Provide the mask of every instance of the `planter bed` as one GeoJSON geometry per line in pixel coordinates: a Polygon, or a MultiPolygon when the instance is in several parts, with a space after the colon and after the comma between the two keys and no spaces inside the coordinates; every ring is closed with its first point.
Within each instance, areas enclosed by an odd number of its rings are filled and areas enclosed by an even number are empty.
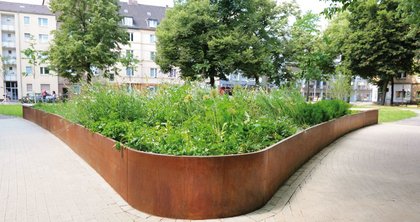
{"type": "Polygon", "coordinates": [[[91,132],[82,126],[68,121],[58,116],[28,107],[23,107],[23,118],[35,123],[48,130],[62,140],[97,171],[131,206],[141,211],[164,217],[183,219],[204,219],[228,217],[245,214],[255,210],[267,203],[282,184],[306,161],[333,141],[349,132],[378,122],[378,110],[372,110],[353,115],[346,116],[311,127],[258,152],[234,155],[198,157],[186,156],[175,156],[147,153],[124,147],[121,151],[115,148],[115,141],[96,133],[91,132]]]}

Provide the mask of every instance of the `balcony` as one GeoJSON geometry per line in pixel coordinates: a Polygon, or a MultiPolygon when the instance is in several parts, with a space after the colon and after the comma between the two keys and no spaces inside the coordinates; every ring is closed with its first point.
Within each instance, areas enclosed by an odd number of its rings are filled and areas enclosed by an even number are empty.
{"type": "Polygon", "coordinates": [[[3,64],[6,65],[16,65],[16,57],[8,57],[10,58],[6,57],[3,57],[3,64]]]}
{"type": "Polygon", "coordinates": [[[8,25],[2,24],[1,26],[1,30],[4,31],[15,31],[15,26],[13,25],[8,25]]]}
{"type": "Polygon", "coordinates": [[[5,81],[17,81],[17,74],[16,76],[15,72],[6,72],[4,77],[5,79],[5,81]]]}
{"type": "Polygon", "coordinates": [[[15,48],[16,46],[15,42],[9,41],[3,41],[2,43],[2,47],[5,48],[15,48]]]}

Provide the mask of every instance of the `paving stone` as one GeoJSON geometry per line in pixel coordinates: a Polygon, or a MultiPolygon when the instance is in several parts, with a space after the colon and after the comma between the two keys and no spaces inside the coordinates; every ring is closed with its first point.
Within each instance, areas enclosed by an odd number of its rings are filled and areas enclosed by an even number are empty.
{"type": "MultiPolygon", "coordinates": [[[[265,221],[269,222],[294,221],[420,221],[420,157],[420,116],[410,119],[393,123],[376,125],[353,132],[336,141],[322,151],[303,166],[279,189],[271,200],[261,209],[246,215],[230,218],[200,221],[219,222],[244,222],[265,221]]],[[[117,221],[186,221],[158,217],[135,210],[130,206],[89,166],[58,138],[36,125],[20,118],[0,118],[0,221],[108,221],[112,222],[117,221]]]]}

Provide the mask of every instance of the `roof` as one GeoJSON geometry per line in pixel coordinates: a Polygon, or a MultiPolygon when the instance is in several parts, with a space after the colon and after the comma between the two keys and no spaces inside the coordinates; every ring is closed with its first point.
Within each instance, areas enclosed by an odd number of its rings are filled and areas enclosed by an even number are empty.
{"type": "MultiPolygon", "coordinates": [[[[154,28],[148,27],[147,20],[157,20],[159,24],[159,22],[164,18],[167,7],[146,5],[140,4],[129,4],[126,2],[119,2],[120,8],[120,15],[124,17],[129,17],[133,18],[133,26],[127,26],[127,28],[136,29],[149,29],[153,30],[154,28]]],[[[0,11],[5,11],[19,13],[37,14],[50,15],[54,15],[47,6],[41,5],[25,4],[0,1],[0,11]]]]}
{"type": "Polygon", "coordinates": [[[30,4],[16,3],[0,1],[0,11],[5,11],[9,12],[22,13],[34,14],[51,15],[55,15],[50,11],[48,7],[44,5],[36,5],[30,4]]]}
{"type": "Polygon", "coordinates": [[[120,2],[119,4],[121,8],[120,9],[120,15],[124,17],[132,17],[133,19],[133,26],[127,26],[127,28],[138,29],[155,29],[153,28],[148,27],[147,20],[157,20],[159,24],[160,22],[163,18],[164,18],[166,9],[168,8],[160,6],[155,6],[139,4],[129,4],[126,2],[120,2]]]}

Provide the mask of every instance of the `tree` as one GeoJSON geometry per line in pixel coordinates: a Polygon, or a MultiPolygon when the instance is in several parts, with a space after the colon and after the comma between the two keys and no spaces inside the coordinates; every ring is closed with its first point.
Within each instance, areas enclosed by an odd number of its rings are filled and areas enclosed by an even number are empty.
{"type": "Polygon", "coordinates": [[[157,63],[164,72],[168,72],[174,67],[179,67],[183,78],[185,79],[194,80],[198,78],[210,78],[211,85],[214,85],[214,77],[224,77],[223,69],[225,68],[224,64],[220,63],[216,60],[215,54],[211,52],[209,45],[213,38],[216,38],[219,27],[218,21],[213,15],[215,12],[215,7],[208,0],[202,1],[196,1],[190,1],[175,4],[174,8],[167,10],[165,17],[161,22],[156,32],[157,40],[157,63]]]}
{"type": "MultiPolygon", "coordinates": [[[[33,78],[35,78],[36,71],[36,67],[42,63],[46,62],[46,52],[45,52],[38,50],[35,49],[36,41],[35,39],[31,34],[30,39],[30,46],[21,52],[25,55],[25,59],[27,59],[29,64],[31,64],[33,69],[32,72],[33,78]]],[[[26,76],[30,74],[31,73],[22,72],[22,74],[26,76]]]]}
{"type": "Polygon", "coordinates": [[[328,46],[320,34],[317,24],[319,16],[310,12],[298,18],[292,28],[291,44],[293,45],[293,61],[300,70],[298,74],[299,78],[306,81],[307,89],[307,100],[309,100],[309,82],[312,80],[327,80],[329,74],[333,73],[334,67],[334,54],[329,51],[328,46]]]}
{"type": "Polygon", "coordinates": [[[131,83],[131,78],[134,73],[137,69],[137,65],[141,62],[133,55],[133,53],[129,51],[127,51],[125,55],[120,57],[119,62],[120,62],[122,66],[126,68],[127,72],[132,72],[126,74],[129,75],[130,80],[129,87],[130,92],[132,88],[131,83]]]}
{"type": "Polygon", "coordinates": [[[330,79],[329,84],[330,88],[330,92],[331,98],[335,99],[346,100],[351,94],[351,83],[350,85],[351,80],[350,76],[343,74],[340,73],[336,75],[335,74],[334,78],[330,79]]]}
{"type": "Polygon", "coordinates": [[[54,32],[54,39],[49,50],[49,56],[52,70],[56,71],[59,75],[67,78],[73,82],[78,82],[86,76],[86,81],[90,83],[92,75],[92,69],[96,68],[102,70],[105,77],[109,76],[110,72],[115,70],[115,66],[118,61],[119,55],[121,50],[120,45],[128,44],[128,35],[126,30],[120,26],[121,17],[118,12],[119,8],[117,0],[51,0],[50,5],[52,12],[58,15],[57,18],[59,25],[58,29],[54,32]]]}
{"type": "Polygon", "coordinates": [[[181,68],[182,77],[186,79],[209,78],[210,84],[214,86],[216,78],[225,79],[226,75],[235,71],[241,71],[245,76],[257,79],[261,74],[272,75],[277,71],[279,66],[275,63],[281,49],[279,34],[281,29],[287,22],[280,23],[276,22],[289,16],[278,13],[287,11],[280,11],[273,0],[256,0],[246,1],[234,0],[230,1],[226,0],[190,0],[176,3],[174,8],[167,11],[166,17],[161,23],[157,30],[158,41],[157,46],[157,62],[163,70],[167,72],[173,67],[181,68]]]}
{"type": "Polygon", "coordinates": [[[382,104],[384,104],[387,90],[387,86],[399,73],[409,73],[412,69],[414,62],[416,48],[416,38],[410,35],[410,25],[406,23],[397,10],[399,6],[399,1],[395,0],[384,0],[380,2],[373,0],[356,2],[348,7],[350,13],[348,17],[349,23],[349,30],[348,35],[344,43],[343,54],[343,59],[347,67],[352,73],[368,79],[379,86],[382,92],[382,104]]]}

